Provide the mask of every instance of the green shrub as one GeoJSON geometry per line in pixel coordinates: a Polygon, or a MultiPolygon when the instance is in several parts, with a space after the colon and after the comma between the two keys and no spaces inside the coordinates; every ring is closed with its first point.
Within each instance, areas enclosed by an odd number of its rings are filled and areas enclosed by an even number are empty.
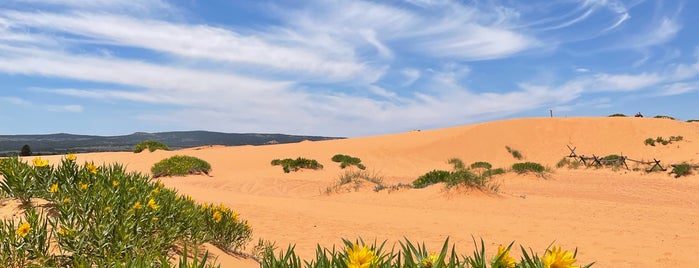
{"type": "Polygon", "coordinates": [[[487,162],[479,161],[480,162],[476,162],[472,163],[470,167],[473,169],[480,168],[487,169],[491,169],[492,167],[492,165],[491,164],[487,162]]]}
{"type": "Polygon", "coordinates": [[[485,171],[482,175],[484,177],[490,177],[503,174],[506,173],[506,170],[502,168],[497,168],[493,169],[489,169],[485,171]]]}
{"type": "Polygon", "coordinates": [[[526,162],[522,163],[517,163],[513,164],[512,169],[514,171],[519,174],[528,173],[526,172],[542,173],[545,171],[545,167],[542,165],[538,163],[530,162],[526,162]]]}
{"type": "Polygon", "coordinates": [[[341,154],[336,154],[330,159],[334,162],[336,162],[340,163],[340,167],[343,169],[349,166],[357,166],[359,169],[364,170],[367,168],[361,163],[361,159],[359,158],[341,154]]]}
{"type": "Polygon", "coordinates": [[[454,157],[454,158],[449,159],[448,162],[451,166],[452,165],[453,170],[461,170],[465,169],[465,165],[463,161],[461,159],[457,158],[454,157]]]}
{"type": "Polygon", "coordinates": [[[699,120],[695,119],[689,119],[691,120],[688,120],[686,121],[691,123],[694,122],[699,122],[699,120]]]}
{"type": "Polygon", "coordinates": [[[458,171],[451,172],[445,182],[448,189],[454,186],[460,185],[464,185],[475,188],[482,188],[485,184],[486,181],[484,177],[475,174],[468,170],[456,170],[458,171]]]}
{"type": "Polygon", "coordinates": [[[670,136],[669,140],[670,142],[681,141],[683,140],[683,136],[670,136]]]}
{"type": "Polygon", "coordinates": [[[620,113],[617,113],[609,115],[609,117],[628,117],[624,114],[620,113]]]}
{"type": "Polygon", "coordinates": [[[415,188],[424,188],[430,185],[443,182],[446,182],[451,174],[452,173],[448,171],[438,170],[433,170],[421,176],[412,183],[415,188]]]}
{"type": "Polygon", "coordinates": [[[645,145],[655,146],[655,140],[652,138],[647,138],[644,142],[645,145]]]}
{"type": "Polygon", "coordinates": [[[162,160],[155,164],[151,169],[154,178],[165,176],[184,176],[192,174],[208,174],[212,168],[209,163],[196,157],[180,155],[176,155],[162,160]]]}
{"type": "Polygon", "coordinates": [[[664,115],[658,115],[654,116],[654,118],[665,119],[676,120],[675,118],[670,116],[664,115]]]}
{"type": "MultiPolygon", "coordinates": [[[[50,165],[45,160],[35,159],[32,167],[16,158],[8,159],[2,171],[5,181],[22,181],[16,177],[28,177],[28,187],[6,182],[2,190],[7,191],[10,197],[20,199],[28,192],[51,203],[43,207],[50,208],[50,217],[42,218],[48,211],[35,212],[31,202],[26,203],[25,219],[30,230],[26,234],[15,231],[23,222],[3,221],[0,225],[0,262],[11,267],[172,267],[174,249],[181,245],[210,243],[228,252],[240,250],[251,238],[251,228],[236,212],[222,205],[217,206],[196,204],[191,198],[182,196],[145,176],[134,172],[128,173],[122,165],[96,166],[90,162],[79,166],[71,156],[65,158],[57,165],[50,165]],[[46,251],[47,241],[52,241],[51,246],[55,251],[46,251]]],[[[191,267],[192,262],[186,259],[180,262],[180,267],[191,267]]]]}
{"type": "Polygon", "coordinates": [[[170,149],[166,144],[156,141],[149,140],[145,140],[134,147],[134,153],[139,153],[146,149],[147,149],[151,152],[153,152],[156,150],[170,150],[170,149]]]}
{"type": "Polygon", "coordinates": [[[522,154],[517,150],[515,150],[508,146],[506,146],[507,151],[512,155],[515,159],[520,160],[523,158],[522,154]]]}
{"type": "Polygon", "coordinates": [[[692,166],[686,163],[682,163],[674,166],[672,172],[671,170],[670,174],[675,174],[675,178],[678,178],[682,176],[687,176],[691,174],[692,170],[692,166]]]}
{"type": "Polygon", "coordinates": [[[298,158],[294,159],[288,158],[282,160],[278,159],[271,160],[271,164],[274,166],[281,165],[284,172],[289,173],[292,171],[296,172],[301,169],[313,169],[311,170],[323,169],[323,165],[319,163],[315,160],[298,157],[298,158]]]}

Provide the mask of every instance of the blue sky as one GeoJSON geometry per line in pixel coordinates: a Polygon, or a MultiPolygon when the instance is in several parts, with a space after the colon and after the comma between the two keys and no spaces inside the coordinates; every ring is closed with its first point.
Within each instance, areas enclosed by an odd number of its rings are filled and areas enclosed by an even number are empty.
{"type": "Polygon", "coordinates": [[[514,117],[547,116],[551,109],[555,116],[604,116],[614,113],[668,114],[684,120],[699,118],[696,107],[699,96],[699,7],[697,1],[628,0],[456,1],[452,0],[332,1],[74,0],[2,0],[0,8],[0,134],[74,133],[79,134],[117,135],[141,131],[204,130],[228,132],[255,132],[347,136],[361,136],[446,127],[514,117]]]}

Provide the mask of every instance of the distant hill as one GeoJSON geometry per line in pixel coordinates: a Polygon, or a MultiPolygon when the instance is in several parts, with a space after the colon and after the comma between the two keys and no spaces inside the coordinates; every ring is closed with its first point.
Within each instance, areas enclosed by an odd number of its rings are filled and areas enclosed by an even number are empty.
{"type": "Polygon", "coordinates": [[[163,142],[173,149],[211,145],[224,145],[228,146],[241,145],[261,145],[283,143],[292,143],[307,140],[314,141],[336,139],[341,139],[337,137],[304,136],[277,134],[233,133],[225,133],[202,131],[182,131],[178,132],[170,132],[150,133],[138,132],[130,135],[114,136],[97,136],[65,134],[66,133],[41,135],[0,135],[0,156],[4,156],[18,154],[23,145],[29,145],[34,155],[64,154],[70,152],[80,153],[89,152],[122,151],[132,151],[135,145],[145,140],[151,140],[163,142]]]}

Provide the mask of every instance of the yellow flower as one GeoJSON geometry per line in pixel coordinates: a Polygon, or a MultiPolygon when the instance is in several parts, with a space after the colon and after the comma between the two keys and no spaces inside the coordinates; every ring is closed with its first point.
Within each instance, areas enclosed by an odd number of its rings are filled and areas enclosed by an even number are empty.
{"type": "Polygon", "coordinates": [[[71,231],[69,229],[65,228],[60,228],[62,229],[58,232],[60,236],[61,235],[65,235],[63,236],[70,234],[71,231]]]}
{"type": "Polygon", "coordinates": [[[34,166],[39,167],[44,167],[48,165],[49,164],[49,160],[42,160],[41,157],[37,157],[32,160],[34,166]]]}
{"type": "Polygon", "coordinates": [[[573,264],[577,261],[574,257],[573,254],[567,251],[562,251],[561,247],[557,247],[553,246],[551,249],[547,250],[545,255],[542,259],[545,268],[579,268],[579,266],[573,264]]]}
{"type": "Polygon", "coordinates": [[[516,266],[516,260],[510,256],[509,255],[509,251],[508,247],[505,247],[499,244],[498,248],[498,252],[497,254],[492,261],[492,266],[490,267],[497,268],[515,268],[516,266]]]}
{"type": "Polygon", "coordinates": [[[82,190],[86,190],[88,188],[88,184],[84,183],[81,181],[79,184],[80,189],[82,190]]]}
{"type": "Polygon", "coordinates": [[[377,261],[377,257],[373,251],[366,246],[360,248],[358,244],[355,243],[352,247],[347,247],[347,264],[348,268],[368,268],[377,261]]]}
{"type": "Polygon", "coordinates": [[[48,191],[51,193],[55,193],[58,192],[58,184],[56,183],[52,185],[48,191]]]}
{"type": "Polygon", "coordinates": [[[142,207],[141,203],[139,202],[141,201],[136,201],[133,206],[133,209],[141,209],[142,207]]]}
{"type": "Polygon", "coordinates": [[[119,182],[115,180],[113,180],[112,183],[113,187],[117,187],[119,184],[119,182]]]}
{"type": "Polygon", "coordinates": [[[159,187],[157,187],[151,192],[154,194],[160,193],[159,192],[159,187]]]}
{"type": "Polygon", "coordinates": [[[237,211],[233,211],[232,216],[233,221],[236,222],[238,221],[238,215],[239,215],[237,211]]]}
{"type": "Polygon", "coordinates": [[[152,217],[152,219],[150,219],[154,222],[156,222],[160,219],[157,217],[152,217]]]}
{"type": "Polygon", "coordinates": [[[438,259],[438,256],[435,254],[430,254],[427,258],[423,259],[421,268],[422,267],[425,268],[430,268],[434,267],[438,259]]]}
{"type": "Polygon", "coordinates": [[[110,212],[112,210],[110,206],[106,207],[105,207],[104,211],[106,212],[110,212]]]}
{"type": "Polygon", "coordinates": [[[24,237],[29,233],[31,229],[31,225],[27,222],[23,222],[18,228],[17,227],[16,234],[22,237],[24,237]]]}
{"type": "Polygon", "coordinates": [[[154,199],[151,198],[148,202],[148,205],[151,209],[156,210],[160,207],[156,204],[156,203],[154,199]]]}
{"type": "Polygon", "coordinates": [[[91,172],[92,174],[96,174],[97,172],[97,167],[92,163],[88,163],[86,167],[90,173],[91,172]]]}
{"type": "Polygon", "coordinates": [[[75,154],[71,153],[70,153],[66,155],[66,159],[70,161],[75,161],[77,158],[75,154]]]}
{"type": "Polygon", "coordinates": [[[222,216],[221,212],[217,211],[216,210],[213,214],[212,218],[213,218],[216,223],[218,223],[222,220],[222,216]]]}
{"type": "Polygon", "coordinates": [[[71,199],[69,197],[65,197],[67,198],[64,198],[63,203],[67,204],[71,202],[71,199]]]}

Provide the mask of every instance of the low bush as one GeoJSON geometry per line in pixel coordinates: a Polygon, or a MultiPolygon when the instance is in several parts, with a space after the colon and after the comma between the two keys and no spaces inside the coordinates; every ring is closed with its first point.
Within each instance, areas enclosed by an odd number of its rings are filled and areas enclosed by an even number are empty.
{"type": "MultiPolygon", "coordinates": [[[[196,246],[209,242],[227,252],[240,250],[250,239],[252,230],[246,221],[240,219],[239,214],[223,205],[197,204],[189,197],[182,196],[138,173],[126,172],[122,165],[97,166],[92,163],[77,164],[74,155],[68,155],[55,167],[44,160],[36,158],[31,166],[15,158],[9,160],[3,168],[3,191],[13,198],[21,199],[29,195],[46,200],[50,204],[35,207],[31,200],[25,203],[24,217],[20,221],[4,220],[0,223],[0,263],[12,267],[171,267],[179,248],[183,245],[195,245],[195,253],[200,249],[196,246]],[[49,245],[56,250],[46,251],[49,245]],[[29,177],[25,181],[17,177],[29,177]]],[[[180,267],[196,267],[186,258],[181,258],[180,267]]]]}
{"type": "Polygon", "coordinates": [[[340,167],[343,169],[350,166],[357,166],[359,169],[364,170],[367,168],[361,163],[361,159],[359,158],[341,154],[336,154],[330,159],[334,162],[336,162],[340,163],[340,167]]]}
{"type": "Polygon", "coordinates": [[[542,173],[546,170],[544,166],[538,163],[530,162],[525,162],[523,163],[517,163],[513,164],[512,169],[514,171],[519,174],[528,173],[526,172],[542,173]]]}
{"type": "Polygon", "coordinates": [[[627,115],[620,113],[617,113],[609,115],[609,117],[627,117],[627,115]]]}
{"type": "Polygon", "coordinates": [[[581,162],[574,159],[572,159],[569,157],[564,157],[556,164],[556,168],[562,168],[567,166],[568,168],[573,169],[578,169],[581,164],[581,162]]]}
{"type": "Polygon", "coordinates": [[[675,178],[678,178],[682,176],[687,176],[691,174],[692,170],[692,166],[686,163],[682,163],[682,164],[675,165],[670,173],[671,174],[675,174],[675,178]]]}
{"type": "Polygon", "coordinates": [[[523,158],[522,154],[517,150],[510,148],[512,147],[506,146],[507,151],[512,155],[515,159],[520,160],[523,158]]]}
{"type": "Polygon", "coordinates": [[[484,187],[486,183],[486,178],[482,176],[477,175],[468,170],[456,170],[458,171],[451,172],[445,181],[447,189],[459,185],[464,185],[466,186],[480,189],[484,187]]]}
{"type": "Polygon", "coordinates": [[[161,142],[149,140],[147,140],[137,144],[134,148],[134,153],[139,153],[146,149],[147,149],[151,152],[153,152],[156,150],[170,150],[170,148],[165,144],[161,142]]]}
{"type": "Polygon", "coordinates": [[[421,176],[412,183],[415,188],[424,188],[430,185],[437,184],[437,183],[446,182],[451,174],[451,172],[442,170],[433,170],[421,176]]]}
{"type": "Polygon", "coordinates": [[[298,158],[294,159],[288,158],[280,160],[281,159],[275,159],[271,161],[271,165],[275,166],[280,165],[285,173],[289,173],[292,171],[296,172],[301,169],[313,169],[311,170],[323,169],[323,165],[315,160],[298,157],[298,158]]]}
{"type": "Polygon", "coordinates": [[[491,169],[492,167],[492,165],[491,164],[487,162],[479,161],[480,162],[476,162],[472,163],[470,167],[473,169],[480,168],[487,169],[491,169]]]}
{"type": "Polygon", "coordinates": [[[689,120],[686,121],[690,123],[695,122],[699,122],[699,120],[697,119],[691,119],[689,120]]]}
{"type": "Polygon", "coordinates": [[[209,163],[196,157],[180,155],[176,155],[162,160],[157,163],[151,168],[151,172],[154,178],[166,176],[184,176],[192,174],[208,174],[212,168],[209,163]]]}
{"type": "Polygon", "coordinates": [[[670,116],[664,115],[658,115],[654,116],[654,118],[665,119],[676,120],[675,118],[670,116]]]}
{"type": "Polygon", "coordinates": [[[326,194],[339,191],[346,185],[353,184],[352,188],[356,191],[361,187],[364,182],[375,184],[375,191],[378,191],[387,187],[383,183],[383,177],[375,172],[371,172],[364,170],[347,170],[338,177],[338,182],[334,185],[326,188],[326,194]]]}
{"type": "Polygon", "coordinates": [[[645,145],[655,146],[655,139],[651,138],[647,138],[644,142],[645,145]]]}
{"type": "Polygon", "coordinates": [[[506,173],[506,170],[502,168],[497,168],[493,169],[489,169],[485,171],[482,175],[484,177],[490,177],[503,174],[506,173]]]}

